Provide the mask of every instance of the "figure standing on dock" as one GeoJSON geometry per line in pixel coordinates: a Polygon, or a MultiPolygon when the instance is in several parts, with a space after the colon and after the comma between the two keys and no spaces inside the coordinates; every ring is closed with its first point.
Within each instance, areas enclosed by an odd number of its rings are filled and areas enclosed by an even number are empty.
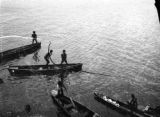
{"type": "Polygon", "coordinates": [[[64,49],[62,55],[61,53],[61,57],[62,61],[61,59],[61,63],[62,65],[64,61],[67,65],[68,64],[67,61],[67,55],[65,50],[64,49]]]}
{"type": "Polygon", "coordinates": [[[46,55],[45,54],[44,58],[46,61],[46,63],[47,67],[50,62],[51,61],[54,65],[55,64],[51,58],[51,56],[53,52],[53,50],[50,50],[50,48],[51,42],[48,47],[48,51],[46,55]],[[50,61],[49,60],[50,58],[50,61]]]}
{"type": "Polygon", "coordinates": [[[32,36],[33,40],[32,38],[32,45],[34,42],[34,40],[37,44],[38,43],[37,40],[37,35],[35,31],[34,30],[32,36]]]}

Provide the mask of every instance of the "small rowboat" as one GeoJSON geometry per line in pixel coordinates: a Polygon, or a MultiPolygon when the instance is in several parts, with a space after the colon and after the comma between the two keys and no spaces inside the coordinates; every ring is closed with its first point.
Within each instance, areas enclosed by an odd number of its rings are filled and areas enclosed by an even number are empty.
{"type": "Polygon", "coordinates": [[[128,115],[132,117],[153,117],[155,116],[146,113],[141,110],[135,109],[136,108],[131,108],[129,105],[124,103],[117,100],[111,99],[113,98],[108,97],[103,94],[95,92],[94,95],[95,99],[99,102],[100,102],[105,105],[112,108],[112,109],[117,111],[123,114],[128,115]]]}
{"type": "Polygon", "coordinates": [[[10,74],[13,76],[29,76],[42,75],[46,75],[50,76],[58,74],[62,72],[62,70],[64,70],[68,72],[77,72],[82,70],[82,65],[81,63],[77,63],[75,64],[61,64],[47,65],[49,66],[43,65],[31,65],[15,66],[9,66],[8,71],[9,69],[10,74]]]}
{"type": "Polygon", "coordinates": [[[160,117],[160,106],[158,106],[155,108],[149,107],[151,106],[146,106],[146,109],[145,107],[144,111],[149,114],[154,115],[154,117],[160,117]]]}
{"type": "Polygon", "coordinates": [[[36,44],[32,44],[20,47],[5,51],[0,53],[0,63],[4,62],[5,61],[11,60],[19,57],[23,55],[23,56],[29,54],[30,54],[38,50],[39,48],[40,50],[41,44],[42,43],[34,43],[36,44]]]}
{"type": "Polygon", "coordinates": [[[58,97],[57,96],[57,91],[53,90],[51,92],[51,97],[53,101],[53,102],[63,113],[65,115],[68,117],[100,117],[100,115],[94,112],[85,106],[78,102],[74,100],[70,100],[72,99],[66,96],[58,97]]]}

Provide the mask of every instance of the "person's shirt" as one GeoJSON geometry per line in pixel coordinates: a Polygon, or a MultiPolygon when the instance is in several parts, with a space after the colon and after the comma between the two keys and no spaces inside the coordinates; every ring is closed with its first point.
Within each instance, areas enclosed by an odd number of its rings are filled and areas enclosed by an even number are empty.
{"type": "Polygon", "coordinates": [[[67,56],[66,53],[65,53],[61,54],[61,56],[62,60],[66,60],[67,56]]]}
{"type": "Polygon", "coordinates": [[[34,32],[32,35],[33,38],[37,38],[37,36],[34,32]]]}

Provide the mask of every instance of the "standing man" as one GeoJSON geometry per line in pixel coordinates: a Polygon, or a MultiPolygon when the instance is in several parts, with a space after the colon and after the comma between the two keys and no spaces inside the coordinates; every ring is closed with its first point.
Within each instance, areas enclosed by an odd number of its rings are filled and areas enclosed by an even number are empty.
{"type": "Polygon", "coordinates": [[[50,62],[51,61],[54,65],[55,64],[51,58],[51,57],[53,50],[50,50],[50,46],[51,42],[48,47],[48,51],[44,57],[44,58],[46,61],[46,63],[47,67],[50,62]],[[48,60],[50,59],[50,61],[48,60]]]}
{"type": "Polygon", "coordinates": [[[37,35],[35,31],[34,30],[32,36],[33,40],[32,38],[32,45],[34,42],[34,40],[37,44],[37,35]]]}
{"type": "Polygon", "coordinates": [[[61,53],[61,57],[62,61],[61,59],[61,63],[62,65],[64,61],[67,65],[68,64],[67,61],[67,55],[65,50],[64,49],[62,55],[61,53]]]}

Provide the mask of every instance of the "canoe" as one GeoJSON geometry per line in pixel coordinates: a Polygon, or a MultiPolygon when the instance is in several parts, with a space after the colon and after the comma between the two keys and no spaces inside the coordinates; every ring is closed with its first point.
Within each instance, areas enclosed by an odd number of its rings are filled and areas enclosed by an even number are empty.
{"type": "Polygon", "coordinates": [[[32,44],[24,46],[23,46],[9,50],[5,51],[0,53],[0,63],[4,62],[5,61],[11,60],[17,58],[21,56],[26,56],[24,55],[30,54],[38,50],[39,48],[40,50],[41,44],[42,43],[34,43],[36,44],[32,44]]]}
{"type": "Polygon", "coordinates": [[[51,97],[53,102],[63,113],[65,115],[68,117],[100,117],[100,115],[95,112],[94,112],[85,106],[78,102],[72,99],[72,102],[70,98],[66,96],[58,97],[57,96],[57,91],[53,90],[51,92],[51,97]],[[75,106],[72,105],[74,104],[75,106]]]}
{"type": "Polygon", "coordinates": [[[160,4],[159,0],[155,0],[155,6],[156,6],[159,19],[160,22],[160,4]]]}
{"type": "Polygon", "coordinates": [[[77,72],[82,70],[82,65],[81,63],[78,63],[74,64],[61,64],[47,65],[49,66],[43,65],[31,65],[15,66],[9,66],[8,71],[9,69],[10,74],[13,76],[29,76],[42,75],[46,75],[50,76],[58,74],[62,72],[62,70],[65,70],[70,73],[71,72],[77,72]]]}
{"type": "Polygon", "coordinates": [[[95,99],[99,102],[107,106],[108,107],[109,107],[116,111],[121,113],[122,114],[128,115],[132,117],[153,117],[155,116],[146,113],[141,110],[133,108],[131,108],[128,104],[121,102],[117,100],[111,99],[113,98],[108,97],[105,95],[104,94],[95,92],[94,95],[95,99]]]}
{"type": "Polygon", "coordinates": [[[144,111],[149,114],[154,115],[156,117],[160,117],[160,106],[158,106],[155,108],[149,107],[151,106],[146,106],[145,110],[144,111]]]}

